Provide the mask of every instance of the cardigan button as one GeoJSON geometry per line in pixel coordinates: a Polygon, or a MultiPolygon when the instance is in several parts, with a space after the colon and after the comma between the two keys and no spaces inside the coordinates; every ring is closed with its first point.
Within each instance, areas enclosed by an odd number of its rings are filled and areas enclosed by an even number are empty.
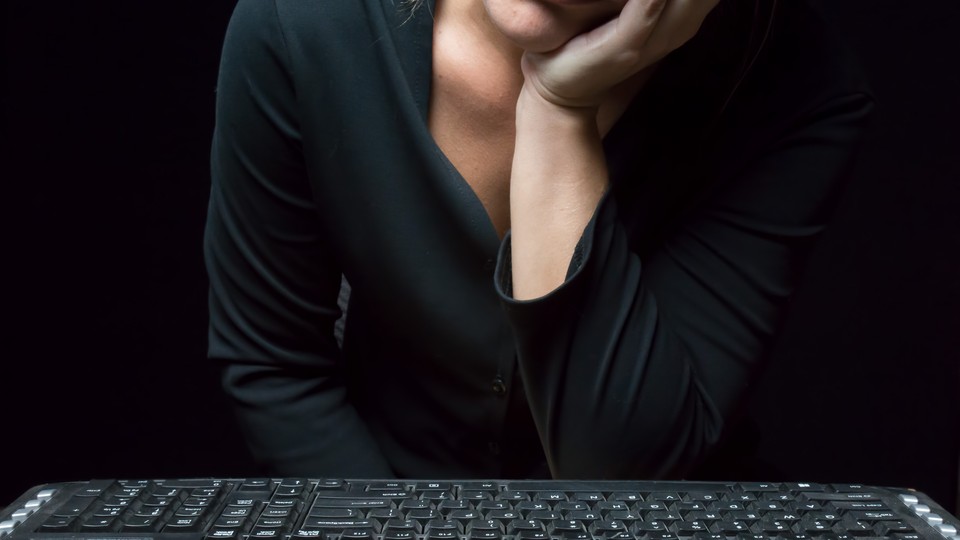
{"type": "Polygon", "coordinates": [[[506,384],[502,378],[497,377],[492,380],[492,389],[495,394],[499,396],[505,396],[507,389],[506,384]]]}

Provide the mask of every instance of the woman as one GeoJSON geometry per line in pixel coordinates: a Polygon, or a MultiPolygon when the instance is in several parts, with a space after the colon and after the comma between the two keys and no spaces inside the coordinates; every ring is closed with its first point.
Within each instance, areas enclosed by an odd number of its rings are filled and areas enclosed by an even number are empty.
{"type": "Polygon", "coordinates": [[[650,478],[689,475],[722,439],[762,364],[812,242],[823,229],[873,104],[848,55],[800,0],[428,0],[401,7],[390,0],[240,0],[227,32],[220,74],[212,163],[213,182],[205,243],[211,286],[209,356],[223,364],[224,382],[254,456],[270,474],[345,477],[493,478],[518,477],[650,478]],[[348,314],[341,341],[335,333],[342,306],[348,314]]]}

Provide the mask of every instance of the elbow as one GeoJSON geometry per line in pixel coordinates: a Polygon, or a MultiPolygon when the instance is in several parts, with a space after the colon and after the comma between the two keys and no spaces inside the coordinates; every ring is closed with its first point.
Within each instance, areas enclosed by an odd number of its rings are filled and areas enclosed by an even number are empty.
{"type": "Polygon", "coordinates": [[[557,436],[545,449],[552,476],[558,479],[642,479],[646,480],[669,479],[680,479],[699,465],[720,442],[725,423],[722,415],[699,385],[690,381],[688,392],[671,403],[649,404],[637,403],[630,412],[630,418],[622,423],[612,423],[600,418],[556,431],[557,436]]]}

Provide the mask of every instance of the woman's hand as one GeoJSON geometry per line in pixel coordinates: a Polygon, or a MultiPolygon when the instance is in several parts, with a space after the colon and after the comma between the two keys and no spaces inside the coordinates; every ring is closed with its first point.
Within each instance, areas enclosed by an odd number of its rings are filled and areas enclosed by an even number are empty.
{"type": "Polygon", "coordinates": [[[710,11],[718,4],[720,0],[628,0],[618,16],[585,33],[575,36],[558,49],[544,53],[524,52],[521,65],[527,86],[547,102],[564,107],[598,107],[609,90],[647,68],[693,37],[710,11]]]}

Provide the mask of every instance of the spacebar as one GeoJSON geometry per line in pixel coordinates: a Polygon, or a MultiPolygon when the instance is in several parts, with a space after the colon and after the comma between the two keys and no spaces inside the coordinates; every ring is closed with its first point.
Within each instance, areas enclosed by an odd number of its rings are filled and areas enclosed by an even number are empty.
{"type": "Polygon", "coordinates": [[[597,491],[667,491],[671,490],[682,491],[724,491],[730,489],[730,484],[718,482],[658,481],[600,480],[596,481],[582,480],[552,480],[546,481],[522,480],[506,482],[506,489],[513,491],[597,491]]]}

